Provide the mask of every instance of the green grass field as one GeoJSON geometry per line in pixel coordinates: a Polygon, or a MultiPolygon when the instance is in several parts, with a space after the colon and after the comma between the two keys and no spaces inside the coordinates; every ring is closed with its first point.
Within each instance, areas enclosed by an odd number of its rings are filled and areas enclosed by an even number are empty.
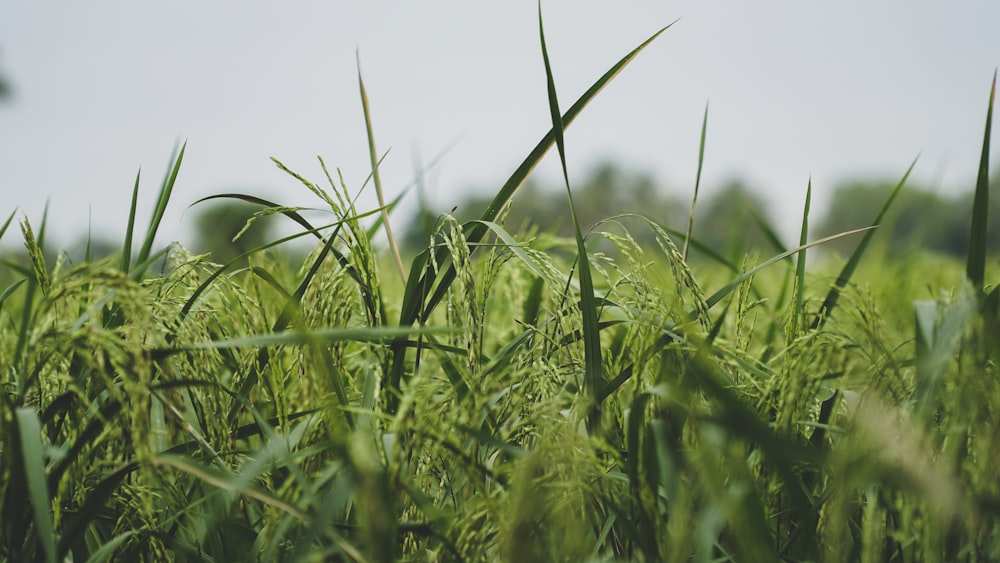
{"type": "MultiPolygon", "coordinates": [[[[552,127],[474,222],[442,217],[428,248],[405,265],[390,227],[395,202],[385,201],[377,171],[379,156],[361,83],[373,170],[370,185],[350,187],[320,160],[316,183],[289,169],[289,180],[311,191],[330,213],[328,224],[312,224],[294,209],[248,196],[232,196],[293,220],[316,246],[298,267],[288,267],[278,240],[224,266],[173,245],[158,251],[154,240],[185,152],[176,153],[147,229],[136,226],[135,181],[129,227],[117,256],[78,263],[44,257],[45,221],[20,223],[29,262],[5,262],[13,283],[0,289],[0,557],[8,561],[605,561],[995,561],[1000,559],[1000,294],[992,285],[998,273],[986,247],[991,90],[966,262],[915,254],[890,261],[877,254],[877,228],[850,233],[854,254],[815,261],[806,203],[798,246],[776,256],[748,257],[741,263],[698,259],[698,243],[643,216],[612,217],[594,228],[576,223],[571,260],[550,236],[509,233],[503,215],[533,168],[551,148],[562,163],[569,208],[573,208],[562,131],[655,36],[624,57],[566,110],[560,105],[542,35],[552,127]],[[381,208],[359,211],[352,202],[358,189],[375,189],[381,208]],[[633,241],[637,232],[653,233],[658,244],[641,247],[633,241]]],[[[871,223],[876,226],[905,183],[907,173],[871,223]]],[[[15,238],[12,213],[0,230],[0,241],[15,238]]]]}

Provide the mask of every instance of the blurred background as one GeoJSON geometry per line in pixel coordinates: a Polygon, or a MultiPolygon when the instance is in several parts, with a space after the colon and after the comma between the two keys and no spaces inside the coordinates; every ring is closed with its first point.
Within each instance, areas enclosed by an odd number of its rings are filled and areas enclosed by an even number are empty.
{"type": "MultiPolygon", "coordinates": [[[[319,184],[324,177],[315,156],[340,169],[351,193],[358,193],[370,171],[357,76],[359,60],[368,91],[378,149],[387,155],[380,169],[388,199],[407,192],[393,217],[397,232],[416,245],[426,240],[425,226],[440,212],[474,217],[550,126],[535,2],[479,3],[431,0],[415,3],[373,1],[203,3],[184,0],[158,4],[105,0],[57,6],[17,1],[0,5],[0,220],[15,210],[37,226],[48,203],[50,246],[79,249],[88,236],[118,246],[124,233],[135,174],[142,168],[138,223],[145,226],[172,150],[186,140],[187,152],[158,242],[177,240],[200,251],[226,243],[247,212],[217,201],[187,207],[203,196],[226,192],[249,193],[287,205],[318,206],[320,202],[268,159],[273,156],[319,184]]],[[[578,0],[543,2],[547,42],[563,110],[621,57],[665,24],[675,23],[605,90],[566,133],[569,171],[585,226],[616,212],[641,211],[679,228],[684,226],[694,186],[702,119],[708,105],[708,128],[697,234],[707,240],[762,240],[748,207],[774,225],[788,245],[796,236],[808,181],[812,180],[814,233],[866,224],[913,160],[920,156],[892,226],[893,241],[961,253],[981,146],[990,81],[1000,60],[1000,3],[995,0],[806,3],[774,0],[751,3],[674,1],[616,3],[578,0]]],[[[554,152],[517,197],[509,229],[539,217],[543,226],[570,226],[554,152]]],[[[357,200],[362,211],[378,205],[370,185],[357,200]]],[[[20,245],[13,228],[0,245],[20,245]]],[[[279,217],[256,230],[281,228],[279,217]]]]}

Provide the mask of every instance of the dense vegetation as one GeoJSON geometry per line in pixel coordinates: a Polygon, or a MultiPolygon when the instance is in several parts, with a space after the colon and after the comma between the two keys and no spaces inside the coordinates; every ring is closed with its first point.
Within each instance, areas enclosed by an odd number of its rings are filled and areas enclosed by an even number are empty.
{"type": "MultiPolygon", "coordinates": [[[[156,232],[185,154],[176,154],[147,230],[137,232],[135,204],[118,257],[72,263],[43,256],[45,224],[20,223],[30,264],[7,263],[18,279],[0,292],[0,558],[8,560],[479,560],[986,561],[1000,559],[1000,482],[997,478],[998,292],[986,286],[989,132],[991,96],[965,263],[913,253],[892,261],[866,255],[878,230],[855,231],[847,260],[807,267],[809,198],[804,208],[800,244],[758,264],[753,255],[736,264],[681,231],[671,232],[641,214],[609,218],[592,230],[582,231],[568,178],[569,239],[530,229],[513,235],[502,226],[516,192],[553,145],[565,169],[563,129],[655,36],[626,56],[565,112],[560,109],[542,37],[553,126],[474,221],[438,217],[425,249],[405,268],[392,243],[387,256],[372,245],[377,232],[388,229],[392,202],[372,211],[355,209],[350,188],[320,160],[321,183],[287,171],[331,211],[329,225],[313,225],[295,210],[246,195],[226,196],[293,220],[318,245],[295,269],[287,266],[277,241],[265,242],[221,266],[176,245],[154,252],[156,232]],[[704,250],[708,261],[689,260],[704,250]]],[[[881,203],[870,224],[878,224],[904,189],[905,175],[881,203]]],[[[383,200],[371,135],[372,186],[383,200]]]]}

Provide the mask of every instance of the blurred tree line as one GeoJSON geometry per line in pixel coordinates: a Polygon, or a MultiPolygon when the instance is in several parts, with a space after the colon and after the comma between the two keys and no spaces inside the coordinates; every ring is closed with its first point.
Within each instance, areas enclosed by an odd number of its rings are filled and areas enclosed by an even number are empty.
{"type": "MultiPolygon", "coordinates": [[[[899,256],[913,250],[923,250],[964,258],[967,251],[973,195],[971,188],[946,196],[908,182],[901,191],[880,227],[879,237],[891,255],[899,256]]],[[[607,218],[624,213],[641,213],[677,233],[685,232],[691,205],[690,196],[682,196],[658,186],[651,176],[624,170],[611,163],[604,163],[591,170],[582,181],[573,186],[577,215],[584,230],[607,218]]],[[[738,181],[732,181],[716,189],[704,190],[696,207],[693,239],[735,262],[747,251],[758,250],[763,257],[775,254],[778,248],[769,233],[789,232],[787,228],[777,228],[767,206],[755,190],[738,181]]],[[[895,187],[895,183],[852,181],[839,186],[824,209],[813,205],[810,239],[869,226],[895,187]]],[[[518,193],[504,225],[514,234],[529,225],[567,237],[573,237],[572,224],[564,188],[529,182],[518,193]]],[[[414,252],[425,248],[438,215],[422,204],[404,238],[406,248],[414,252]]],[[[458,206],[454,214],[461,221],[475,219],[491,200],[493,190],[479,190],[488,196],[472,196],[458,206]]],[[[847,237],[825,245],[827,250],[849,253],[857,243],[856,237],[847,237]]],[[[988,249],[1000,250],[1000,220],[989,223],[988,249]]],[[[629,230],[641,242],[652,242],[652,236],[647,229],[629,230]]],[[[1000,218],[1000,197],[990,199],[990,217],[1000,218]]],[[[791,248],[797,241],[785,240],[784,245],[791,248]]],[[[995,175],[990,185],[1000,182],[1000,175],[995,175]]]]}
{"type": "MultiPolygon", "coordinates": [[[[577,215],[584,234],[591,228],[621,234],[617,228],[607,222],[598,226],[601,222],[616,216],[640,214],[669,229],[682,233],[686,230],[691,206],[691,200],[661,188],[650,175],[626,170],[612,163],[602,163],[590,170],[581,181],[572,185],[577,215]]],[[[729,255],[740,254],[751,248],[767,246],[767,237],[754,216],[767,221],[768,214],[762,200],[744,184],[734,180],[697,203],[694,237],[716,251],[729,255]]],[[[534,228],[540,231],[571,239],[574,235],[565,189],[558,186],[543,186],[535,180],[529,180],[518,192],[504,220],[504,226],[511,234],[534,228]]],[[[409,252],[417,252],[427,247],[440,214],[422,203],[403,238],[403,245],[409,252]]],[[[470,197],[456,207],[453,214],[461,222],[477,219],[490,202],[496,189],[475,190],[486,195],[470,197]]],[[[654,243],[654,234],[634,217],[617,218],[639,243],[654,243]]]]}
{"type": "MultiPolygon", "coordinates": [[[[595,167],[573,186],[578,217],[585,232],[592,228],[621,234],[619,227],[604,221],[616,215],[640,213],[673,232],[674,241],[681,246],[691,206],[690,196],[659,186],[650,175],[627,170],[606,162],[595,167]]],[[[967,251],[973,195],[971,189],[949,194],[936,193],[909,183],[899,194],[881,227],[878,238],[892,257],[918,249],[963,258],[967,251]]],[[[741,182],[733,181],[714,189],[704,190],[697,203],[693,238],[737,265],[745,253],[755,251],[766,257],[780,251],[768,232],[789,232],[788,228],[776,228],[768,208],[757,192],[741,182]]],[[[236,242],[233,238],[260,207],[235,201],[219,200],[198,205],[189,246],[195,253],[210,253],[213,261],[223,264],[245,252],[276,239],[274,218],[255,222],[236,242]]],[[[869,225],[890,194],[895,184],[855,181],[840,186],[824,209],[813,206],[810,240],[869,225]]],[[[530,181],[520,189],[502,223],[513,234],[535,231],[572,239],[573,233],[565,189],[530,181]]],[[[440,215],[452,210],[438,211],[423,201],[410,218],[397,213],[394,220],[406,226],[400,241],[410,256],[426,248],[440,215]]],[[[461,202],[452,212],[460,222],[478,218],[497,189],[483,189],[461,202]]],[[[1000,197],[990,198],[988,249],[1000,252],[1000,197]]],[[[652,245],[654,234],[638,220],[625,218],[619,220],[638,242],[652,245]]],[[[857,237],[848,237],[824,245],[825,249],[847,254],[857,245],[857,237]]],[[[94,240],[91,248],[94,257],[117,252],[120,242],[94,240]]],[[[9,243],[0,260],[10,266],[25,261],[9,243]]],[[[82,248],[70,251],[76,262],[82,255],[82,248]]],[[[696,246],[691,255],[696,260],[700,254],[696,246]]],[[[1000,175],[994,175],[991,186],[1000,181],[1000,175]]],[[[785,239],[784,246],[791,247],[795,241],[785,239]]],[[[8,232],[7,244],[17,237],[8,232]]]]}
{"type": "MultiPolygon", "coordinates": [[[[908,184],[901,190],[880,227],[880,237],[891,256],[899,256],[916,249],[959,257],[967,255],[973,200],[972,187],[948,195],[919,186],[908,184]]],[[[896,184],[856,181],[841,186],[835,193],[825,212],[817,234],[826,235],[867,226],[892,192],[896,184]]],[[[994,193],[990,196],[988,216],[992,219],[988,224],[987,249],[996,252],[1000,249],[1000,203],[994,193]]],[[[842,252],[848,251],[855,243],[845,239],[832,242],[832,247],[842,252]]],[[[994,175],[989,185],[994,186],[1000,181],[1000,175],[994,175]]]]}

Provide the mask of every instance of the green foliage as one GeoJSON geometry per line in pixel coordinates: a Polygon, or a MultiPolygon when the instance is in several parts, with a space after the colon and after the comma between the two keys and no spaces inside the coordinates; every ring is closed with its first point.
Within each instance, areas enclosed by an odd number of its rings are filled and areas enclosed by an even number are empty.
{"type": "MultiPolygon", "coordinates": [[[[973,194],[967,190],[949,196],[936,193],[920,186],[908,185],[881,224],[879,237],[890,257],[899,258],[913,251],[928,251],[961,258],[966,256],[969,250],[970,222],[973,207],[973,194]]],[[[895,185],[857,181],[843,185],[836,190],[817,231],[823,234],[840,232],[866,224],[871,219],[867,215],[889,196],[895,185]]],[[[986,248],[994,253],[1000,248],[1000,225],[992,222],[986,225],[986,248]]],[[[989,216],[1000,216],[1000,202],[993,198],[985,205],[989,216]]],[[[850,253],[850,241],[844,241],[830,248],[842,253],[850,253]]],[[[1000,179],[994,177],[991,183],[996,184],[1000,179]]]]}
{"type": "MultiPolygon", "coordinates": [[[[320,160],[321,184],[274,162],[329,210],[329,223],[315,227],[295,210],[248,194],[217,195],[290,219],[301,233],[250,248],[221,266],[176,245],[154,252],[155,235],[180,167],[183,149],[172,159],[140,251],[133,261],[134,204],[120,255],[73,265],[44,255],[45,223],[21,222],[27,260],[10,268],[15,279],[0,295],[0,560],[526,561],[990,561],[1000,558],[1000,489],[996,469],[1000,296],[984,282],[996,278],[981,250],[969,250],[965,263],[917,253],[870,265],[871,229],[815,240],[809,226],[811,188],[807,188],[799,244],[759,263],[724,239],[722,257],[698,238],[739,220],[723,208],[703,204],[691,238],[648,213],[583,220],[585,185],[570,183],[563,132],[590,100],[659,32],[609,70],[563,114],[543,40],[551,129],[474,221],[441,215],[403,280],[382,273],[396,261],[377,252],[368,218],[385,225],[392,203],[359,213],[349,187],[320,160]],[[504,227],[503,215],[534,166],[553,145],[560,153],[573,245],[549,235],[514,235],[504,227]],[[805,249],[839,239],[855,241],[855,250],[842,268],[805,258],[805,249]],[[299,237],[316,237],[316,248],[293,268],[274,255],[278,244],[299,237]],[[687,261],[681,239],[715,261],[687,261]],[[165,260],[159,276],[148,273],[157,256],[165,260]]],[[[879,223],[903,197],[905,177],[871,206],[879,223]]],[[[751,218],[766,245],[781,246],[768,222],[751,218]]]]}

